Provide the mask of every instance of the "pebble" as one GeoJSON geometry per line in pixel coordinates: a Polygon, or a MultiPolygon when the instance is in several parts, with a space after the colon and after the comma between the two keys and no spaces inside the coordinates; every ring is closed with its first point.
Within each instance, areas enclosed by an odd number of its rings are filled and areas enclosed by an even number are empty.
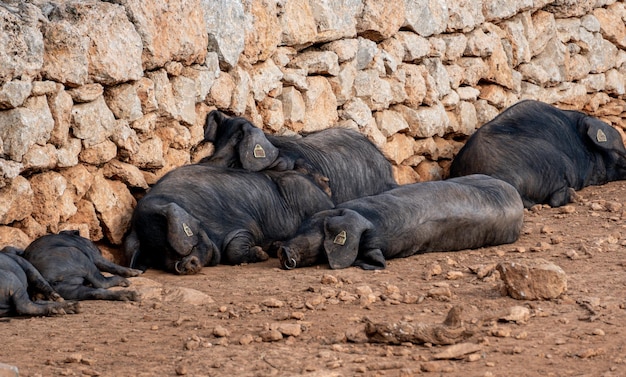
{"type": "Polygon", "coordinates": [[[254,337],[250,334],[245,334],[239,339],[239,343],[242,345],[247,345],[251,344],[254,340],[254,337]]]}
{"type": "Polygon", "coordinates": [[[593,330],[592,333],[594,335],[600,336],[604,336],[605,334],[605,333],[602,329],[598,328],[597,328],[593,330]]]}
{"type": "Polygon", "coordinates": [[[449,271],[446,275],[446,279],[449,280],[457,280],[463,278],[463,272],[461,271],[449,271]]]}
{"type": "Polygon", "coordinates": [[[283,334],[279,331],[275,329],[274,330],[270,329],[271,330],[267,330],[261,331],[260,336],[263,342],[269,342],[278,341],[283,339],[283,334]]]}
{"type": "Polygon", "coordinates": [[[284,303],[281,301],[275,298],[270,298],[263,301],[262,304],[263,305],[270,308],[280,308],[284,306],[284,303]]]}
{"type": "Polygon", "coordinates": [[[230,334],[229,330],[222,326],[217,325],[213,330],[213,335],[217,337],[226,337],[230,336],[230,334]]]}
{"type": "Polygon", "coordinates": [[[322,284],[330,285],[334,285],[338,283],[338,279],[334,276],[332,275],[326,274],[322,276],[321,281],[322,284]]]}
{"type": "Polygon", "coordinates": [[[186,366],[182,365],[178,365],[177,367],[176,365],[175,371],[177,375],[186,375],[188,372],[186,366]]]}

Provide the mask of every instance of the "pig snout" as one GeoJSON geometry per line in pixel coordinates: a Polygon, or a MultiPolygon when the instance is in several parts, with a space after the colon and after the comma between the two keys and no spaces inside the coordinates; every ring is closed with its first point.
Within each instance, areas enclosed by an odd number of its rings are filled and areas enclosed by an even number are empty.
{"type": "Polygon", "coordinates": [[[297,264],[297,262],[293,254],[289,248],[283,246],[283,247],[280,248],[278,255],[281,265],[283,268],[288,270],[296,268],[297,264]]]}
{"type": "Polygon", "coordinates": [[[176,272],[181,275],[188,275],[197,273],[201,270],[203,266],[199,258],[194,255],[186,257],[181,260],[176,262],[174,266],[176,272]]]}

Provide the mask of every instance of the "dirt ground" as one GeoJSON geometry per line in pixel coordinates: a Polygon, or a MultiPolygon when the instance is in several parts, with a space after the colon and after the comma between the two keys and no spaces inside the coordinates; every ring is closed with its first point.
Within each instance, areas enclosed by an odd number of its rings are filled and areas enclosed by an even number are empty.
{"type": "Polygon", "coordinates": [[[130,286],[143,294],[142,302],[82,302],[82,313],[48,318],[15,318],[0,320],[0,362],[18,367],[20,376],[414,376],[623,376],[626,369],[626,181],[582,189],[579,201],[564,208],[543,208],[526,212],[522,237],[514,244],[456,252],[427,254],[389,261],[386,271],[366,271],[356,268],[332,271],[326,266],[285,271],[279,269],[277,259],[252,265],[207,267],[197,276],[175,276],[150,269],[130,286]],[[559,266],[567,273],[567,293],[551,301],[517,301],[502,292],[503,283],[492,267],[501,262],[521,258],[543,258],[559,266]],[[407,323],[412,326],[441,324],[452,307],[463,307],[463,322],[474,327],[473,335],[458,346],[407,343],[395,344],[368,342],[363,330],[366,321],[377,324],[407,323]],[[528,309],[531,317],[513,321],[500,320],[487,314],[507,312],[516,306],[528,309]]]}

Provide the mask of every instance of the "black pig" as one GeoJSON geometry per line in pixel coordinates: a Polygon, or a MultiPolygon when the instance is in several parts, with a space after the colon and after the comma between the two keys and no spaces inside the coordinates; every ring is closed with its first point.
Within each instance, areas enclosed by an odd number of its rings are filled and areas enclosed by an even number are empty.
{"type": "Polygon", "coordinates": [[[518,239],[523,220],[524,207],[516,190],[506,182],[483,175],[473,175],[448,180],[418,183],[401,186],[381,194],[357,199],[340,204],[336,208],[319,212],[303,223],[294,238],[283,243],[276,243],[281,266],[286,269],[307,266],[328,261],[331,268],[338,269],[353,265],[368,269],[382,269],[386,267],[386,259],[405,257],[420,253],[436,251],[453,251],[514,242],[518,239]]]}
{"type": "Polygon", "coordinates": [[[266,134],[243,117],[228,117],[219,111],[214,109],[207,117],[205,128],[205,141],[213,142],[215,149],[213,155],[202,160],[204,162],[223,167],[241,168],[251,171],[270,169],[282,171],[294,169],[321,175],[328,178],[333,201],[339,203],[359,197],[383,192],[397,185],[393,177],[392,166],[375,145],[359,132],[343,128],[332,128],[299,136],[279,136],[266,134]]]}
{"type": "Polygon", "coordinates": [[[273,171],[251,172],[239,169],[222,168],[204,164],[194,164],[179,167],[166,174],[138,202],[131,221],[131,230],[124,242],[126,255],[131,267],[144,268],[153,267],[179,274],[195,274],[204,267],[219,263],[236,264],[266,260],[268,256],[263,248],[273,241],[288,238],[294,233],[302,220],[323,209],[332,208],[333,203],[323,189],[316,185],[312,177],[292,171],[278,172],[273,171]]]}
{"type": "Polygon", "coordinates": [[[21,256],[22,251],[16,248],[8,246],[0,250],[0,317],[13,315],[28,316],[45,316],[58,314],[77,313],[79,309],[78,302],[65,301],[50,285],[33,265],[21,256]],[[31,300],[31,294],[36,295],[42,295],[45,299],[54,301],[31,300]]]}
{"type": "Polygon", "coordinates": [[[470,138],[452,162],[450,173],[451,177],[478,173],[485,174],[501,179],[511,184],[519,191],[525,206],[529,208],[536,204],[546,203],[554,207],[570,203],[573,191],[591,185],[603,184],[610,181],[626,179],[626,150],[618,131],[596,118],[577,111],[561,110],[551,105],[537,101],[524,100],[508,108],[495,118],[478,129],[470,138]]]}
{"type": "Polygon", "coordinates": [[[78,231],[71,230],[43,236],[32,242],[24,251],[24,257],[40,271],[42,275],[63,298],[75,300],[106,300],[135,301],[139,299],[136,292],[128,290],[108,290],[107,288],[118,286],[127,287],[131,283],[124,278],[138,276],[142,271],[120,266],[104,258],[96,245],[90,240],[80,236],[78,231]],[[111,273],[111,277],[105,277],[100,271],[111,273]]]}

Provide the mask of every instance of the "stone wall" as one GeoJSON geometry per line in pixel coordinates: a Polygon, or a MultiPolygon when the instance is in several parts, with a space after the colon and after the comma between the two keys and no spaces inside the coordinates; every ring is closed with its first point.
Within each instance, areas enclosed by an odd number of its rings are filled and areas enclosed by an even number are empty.
{"type": "Polygon", "coordinates": [[[98,1],[58,0],[4,0],[0,6],[0,245],[24,246],[36,236],[70,228],[105,244],[120,245],[137,198],[165,172],[211,154],[211,145],[202,143],[204,116],[214,108],[245,117],[272,133],[295,133],[319,130],[336,125],[358,129],[381,148],[394,165],[397,178],[402,183],[441,178],[464,140],[499,111],[523,98],[533,98],[597,115],[623,131],[626,117],[626,4],[613,0],[187,0],[120,0],[98,1]]]}

